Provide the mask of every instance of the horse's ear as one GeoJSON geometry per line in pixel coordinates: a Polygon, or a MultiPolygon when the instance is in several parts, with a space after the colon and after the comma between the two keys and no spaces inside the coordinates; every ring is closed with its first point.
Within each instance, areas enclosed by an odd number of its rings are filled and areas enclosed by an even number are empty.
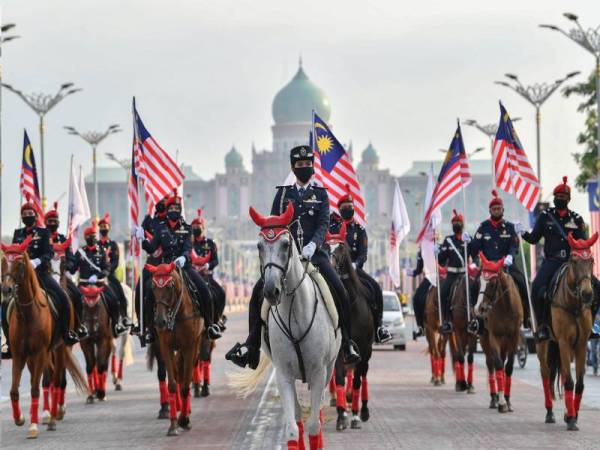
{"type": "Polygon", "coordinates": [[[176,266],[177,265],[173,262],[171,262],[168,267],[168,271],[171,272],[175,270],[176,266]]]}
{"type": "Polygon", "coordinates": [[[575,248],[576,246],[576,241],[573,237],[572,232],[569,232],[567,236],[567,240],[570,248],[575,248]]]}
{"type": "Polygon", "coordinates": [[[145,264],[144,268],[147,270],[152,274],[154,274],[157,270],[157,266],[155,266],[151,264],[145,264]]]}
{"type": "Polygon", "coordinates": [[[480,260],[481,258],[482,266],[488,263],[489,262],[484,255],[482,251],[480,251],[479,254],[480,260]]]}
{"type": "Polygon", "coordinates": [[[341,226],[339,234],[341,239],[342,240],[346,240],[347,230],[347,225],[345,221],[344,221],[341,226]]]}
{"type": "Polygon", "coordinates": [[[33,235],[28,235],[26,239],[21,243],[18,249],[19,253],[25,253],[26,250],[31,242],[33,238],[33,235]]]}
{"type": "Polygon", "coordinates": [[[0,249],[1,249],[4,254],[9,246],[1,242],[0,243],[0,249]]]}
{"type": "Polygon", "coordinates": [[[250,216],[253,221],[257,226],[262,227],[265,221],[265,217],[258,213],[254,207],[250,206],[249,210],[249,214],[250,216]]]}
{"type": "Polygon", "coordinates": [[[285,211],[283,215],[282,216],[282,222],[286,224],[287,225],[289,225],[293,219],[294,215],[294,206],[292,202],[293,201],[288,201],[288,203],[285,211]]]}
{"type": "Polygon", "coordinates": [[[587,240],[586,243],[589,247],[593,246],[597,241],[599,236],[599,232],[595,232],[590,239],[587,240]]]}

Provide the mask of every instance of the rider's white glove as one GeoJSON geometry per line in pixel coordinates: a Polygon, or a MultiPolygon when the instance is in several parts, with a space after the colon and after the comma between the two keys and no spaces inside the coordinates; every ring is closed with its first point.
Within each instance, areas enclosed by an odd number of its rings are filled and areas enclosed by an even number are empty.
{"type": "Polygon", "coordinates": [[[404,271],[407,276],[412,277],[414,276],[414,269],[409,268],[405,268],[404,271]]]}
{"type": "Polygon", "coordinates": [[[521,222],[515,222],[514,225],[515,231],[517,234],[522,235],[526,230],[524,226],[521,222]]]}
{"type": "Polygon", "coordinates": [[[310,260],[314,254],[316,250],[316,245],[315,243],[311,241],[302,249],[302,255],[305,259],[310,260]]]}
{"type": "Polygon", "coordinates": [[[142,240],[145,238],[145,233],[143,228],[139,226],[134,226],[133,234],[137,239],[142,240]]]}
{"type": "Polygon", "coordinates": [[[206,263],[202,266],[202,270],[207,271],[209,270],[209,265],[210,264],[206,263]]]}
{"type": "Polygon", "coordinates": [[[181,256],[176,259],[175,258],[175,263],[178,268],[182,268],[185,264],[186,262],[186,258],[183,256],[181,256]]]}
{"type": "Polygon", "coordinates": [[[356,263],[354,262],[352,262],[352,265],[355,270],[357,267],[356,263]]]}
{"type": "Polygon", "coordinates": [[[41,264],[41,260],[40,258],[36,258],[31,260],[30,259],[31,266],[35,269],[41,264]]]}
{"type": "Polygon", "coordinates": [[[470,235],[466,232],[464,232],[462,236],[462,240],[466,243],[470,243],[472,239],[470,235]]]}
{"type": "Polygon", "coordinates": [[[504,260],[504,263],[503,263],[505,267],[510,267],[513,263],[513,259],[512,255],[507,255],[504,260]]]}
{"type": "Polygon", "coordinates": [[[93,284],[97,283],[98,279],[96,275],[92,275],[88,278],[88,282],[91,284],[93,284]]]}

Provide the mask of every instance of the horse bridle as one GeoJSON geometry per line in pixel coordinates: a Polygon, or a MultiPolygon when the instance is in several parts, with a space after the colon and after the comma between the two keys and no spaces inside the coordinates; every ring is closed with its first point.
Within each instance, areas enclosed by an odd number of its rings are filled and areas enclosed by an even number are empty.
{"type": "Polygon", "coordinates": [[[499,273],[497,276],[490,279],[490,281],[496,279],[496,284],[493,291],[491,295],[487,295],[487,285],[486,287],[486,291],[483,292],[483,298],[489,300],[485,305],[485,308],[483,312],[486,314],[493,308],[508,291],[508,287],[504,289],[498,295],[498,291],[501,289],[501,284],[499,278],[499,273]]]}
{"type": "MultiPolygon", "coordinates": [[[[157,310],[156,305],[163,305],[166,309],[167,324],[166,325],[168,330],[171,331],[173,330],[176,322],[176,318],[181,306],[183,300],[183,296],[184,288],[183,283],[185,283],[182,272],[181,268],[178,268],[178,272],[181,280],[182,285],[179,296],[177,298],[175,305],[173,305],[163,300],[159,300],[155,299],[155,304],[154,313],[155,317],[157,310]]],[[[173,298],[173,293],[175,289],[175,281],[174,279],[166,286],[170,292],[169,298],[173,298]]]]}

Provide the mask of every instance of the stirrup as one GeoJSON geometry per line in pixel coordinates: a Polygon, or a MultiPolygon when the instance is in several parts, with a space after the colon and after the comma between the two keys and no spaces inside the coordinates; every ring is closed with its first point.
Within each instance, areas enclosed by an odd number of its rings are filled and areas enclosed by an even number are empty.
{"type": "Polygon", "coordinates": [[[453,329],[452,325],[450,322],[446,321],[440,326],[439,331],[442,334],[448,334],[452,333],[453,329]]]}
{"type": "Polygon", "coordinates": [[[65,344],[65,345],[70,346],[74,345],[79,342],[79,338],[78,338],[76,333],[72,330],[68,330],[66,334],[63,336],[63,340],[65,344]]]}
{"type": "Polygon", "coordinates": [[[534,337],[537,342],[541,342],[549,339],[550,335],[549,330],[547,325],[543,324],[544,325],[540,325],[537,331],[534,335],[534,337]]]}
{"type": "Polygon", "coordinates": [[[383,326],[378,327],[376,334],[377,340],[379,343],[383,344],[392,340],[392,335],[388,329],[388,328],[382,325],[383,326]]]}
{"type": "Polygon", "coordinates": [[[467,329],[469,333],[473,334],[478,335],[480,330],[479,329],[479,321],[475,318],[471,320],[471,321],[468,325],[467,329]]]}
{"type": "Polygon", "coordinates": [[[121,321],[122,325],[126,328],[130,328],[133,326],[133,322],[126,316],[123,316],[121,321]]]}
{"type": "Polygon", "coordinates": [[[80,325],[76,331],[78,337],[80,341],[88,337],[89,335],[88,329],[87,328],[84,324],[80,324],[80,325]]]}
{"type": "Polygon", "coordinates": [[[240,367],[245,368],[248,363],[248,359],[249,349],[247,345],[245,344],[236,343],[225,355],[225,359],[232,362],[240,367]],[[247,349],[244,353],[242,349],[247,349]]]}
{"type": "Polygon", "coordinates": [[[361,357],[358,351],[356,344],[350,339],[343,345],[344,347],[343,352],[344,360],[346,364],[351,365],[357,364],[361,361],[361,357]]]}
{"type": "Polygon", "coordinates": [[[218,325],[215,324],[211,324],[206,330],[207,336],[211,339],[215,340],[221,338],[222,334],[218,325]]]}

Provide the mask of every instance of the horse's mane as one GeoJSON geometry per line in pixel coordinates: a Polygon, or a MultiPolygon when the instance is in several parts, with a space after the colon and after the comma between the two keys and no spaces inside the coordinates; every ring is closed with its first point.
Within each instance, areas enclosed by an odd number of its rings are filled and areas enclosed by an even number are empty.
{"type": "Polygon", "coordinates": [[[360,295],[367,298],[369,294],[366,287],[362,283],[359,278],[356,270],[352,264],[350,250],[348,245],[346,242],[342,242],[340,247],[342,250],[342,254],[343,258],[340,262],[343,268],[347,269],[348,274],[350,283],[350,292],[349,293],[351,296],[360,295]]]}
{"type": "Polygon", "coordinates": [[[34,295],[39,292],[40,292],[41,288],[34,268],[31,266],[29,257],[27,252],[24,252],[23,257],[21,260],[21,264],[23,264],[24,270],[24,285],[29,287],[32,291],[32,295],[34,295]]]}

